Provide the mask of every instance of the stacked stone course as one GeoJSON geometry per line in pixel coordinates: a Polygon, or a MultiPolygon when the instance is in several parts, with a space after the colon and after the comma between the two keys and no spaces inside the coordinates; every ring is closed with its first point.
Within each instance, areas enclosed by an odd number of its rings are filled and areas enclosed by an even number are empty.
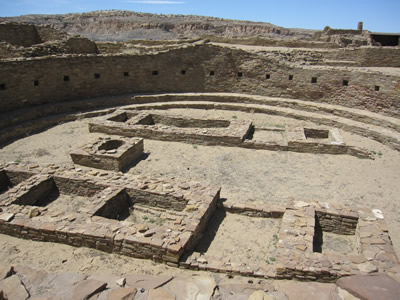
{"type": "Polygon", "coordinates": [[[322,66],[309,66],[290,63],[240,50],[197,42],[178,49],[163,51],[155,54],[137,55],[80,55],[61,57],[47,57],[35,59],[2,61],[0,71],[0,83],[5,87],[0,90],[3,111],[10,111],[28,106],[87,98],[135,93],[160,92],[235,92],[302,99],[312,101],[344,105],[392,115],[398,115],[398,94],[394,93],[399,80],[399,76],[369,70],[338,68],[322,66]],[[351,96],[355,88],[369,95],[368,101],[351,96]],[[343,79],[349,80],[349,85],[341,96],[335,92],[342,87],[343,79]],[[374,91],[374,86],[380,86],[379,92],[374,91]],[[34,80],[39,80],[38,87],[33,84],[34,80]],[[317,78],[317,83],[312,83],[312,78],[317,78]],[[202,57],[198,62],[193,57],[202,57]],[[129,77],[124,76],[124,72],[129,72],[129,77]],[[100,74],[100,78],[95,78],[94,74],[100,74]],[[68,81],[63,80],[64,76],[68,76],[68,81]],[[214,72],[215,76],[210,76],[210,71],[214,72]],[[288,75],[292,75],[292,80],[288,80],[288,75]],[[271,76],[266,80],[266,73],[271,76]],[[239,71],[243,76],[237,77],[239,71]],[[181,74],[185,69],[185,75],[181,74]]]}
{"type": "MultiPolygon", "coordinates": [[[[145,111],[133,112],[129,110],[118,110],[110,114],[92,121],[89,124],[89,131],[130,137],[135,136],[157,140],[179,142],[208,145],[216,145],[268,150],[332,154],[346,154],[353,155],[359,158],[373,159],[373,157],[367,150],[345,144],[337,128],[330,129],[323,127],[308,129],[300,127],[279,129],[285,137],[285,142],[277,142],[273,140],[256,140],[251,137],[251,132],[258,129],[254,127],[251,121],[245,120],[231,120],[197,119],[163,115],[155,115],[145,111]],[[327,138],[319,139],[311,138],[306,136],[306,130],[320,131],[326,133],[327,138]],[[157,120],[155,123],[153,119],[157,120]]],[[[275,129],[263,129],[266,130],[277,130],[275,129]]]]}
{"type": "Polygon", "coordinates": [[[64,243],[79,247],[83,246],[95,248],[103,251],[117,253],[142,258],[146,258],[173,264],[177,264],[183,252],[195,246],[216,206],[216,202],[219,196],[219,189],[214,187],[208,187],[195,183],[179,182],[131,176],[102,173],[97,176],[92,176],[75,169],[66,170],[55,166],[43,167],[35,166],[30,170],[18,165],[9,165],[2,171],[11,177],[14,172],[24,172],[31,177],[15,186],[11,187],[0,196],[1,203],[0,228],[1,232],[19,237],[35,240],[64,243]],[[128,223],[103,217],[116,217],[126,206],[120,205],[122,195],[132,197],[133,207],[136,202],[141,203],[141,196],[146,199],[146,205],[163,207],[180,212],[174,225],[169,228],[153,225],[143,231],[138,224],[128,223]],[[57,211],[52,211],[43,206],[35,206],[36,202],[40,201],[50,193],[50,188],[57,188],[60,193],[88,196],[85,206],[79,208],[79,212],[57,211]],[[30,194],[29,201],[19,201],[28,193],[30,194]],[[46,188],[37,189],[45,184],[46,188]]]}
{"type": "Polygon", "coordinates": [[[124,170],[138,160],[143,153],[144,146],[143,139],[137,138],[128,139],[130,138],[113,137],[113,138],[108,137],[106,138],[100,138],[96,141],[94,143],[85,145],[79,149],[70,152],[70,156],[75,164],[96,168],[108,170],[120,171],[124,170]]]}
{"type": "Polygon", "coordinates": [[[221,258],[191,253],[199,241],[216,207],[220,189],[213,187],[206,187],[197,183],[172,180],[163,180],[116,173],[100,173],[96,177],[77,169],[65,169],[52,165],[46,167],[11,164],[3,167],[0,173],[15,182],[20,181],[18,185],[6,187],[0,195],[0,231],[6,234],[34,240],[64,243],[79,247],[84,246],[115,253],[167,263],[168,265],[196,270],[203,270],[263,278],[308,280],[331,282],[342,276],[380,272],[397,273],[399,262],[393,248],[388,231],[382,215],[378,210],[347,208],[314,202],[309,203],[298,201],[285,207],[271,206],[260,203],[233,203],[229,201],[219,201],[220,209],[250,217],[281,218],[277,244],[276,257],[272,262],[259,265],[244,263],[228,257],[221,258]],[[42,191],[35,189],[45,182],[53,182],[53,188],[57,188],[61,193],[86,195],[87,201],[77,212],[49,210],[46,206],[35,206],[35,202],[15,204],[28,193],[48,193],[48,190],[42,191]],[[171,211],[171,219],[175,220],[173,225],[144,227],[139,224],[118,220],[118,216],[135,203],[149,207],[154,206],[171,211]],[[343,235],[356,235],[358,254],[349,255],[320,253],[315,251],[315,238],[318,225],[323,232],[330,232],[343,235]],[[142,201],[140,195],[148,199],[157,198],[157,201],[142,201]]]}

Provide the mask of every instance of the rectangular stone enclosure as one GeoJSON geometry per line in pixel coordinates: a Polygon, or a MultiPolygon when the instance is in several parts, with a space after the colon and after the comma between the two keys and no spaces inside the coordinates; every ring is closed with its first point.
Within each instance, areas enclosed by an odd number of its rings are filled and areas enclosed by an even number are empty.
{"type": "Polygon", "coordinates": [[[133,163],[138,160],[143,153],[144,147],[144,143],[142,138],[130,138],[115,136],[112,137],[100,138],[93,143],[88,144],[71,152],[70,155],[74,163],[77,164],[89,167],[101,169],[117,171],[122,171],[128,168],[133,163]]]}
{"type": "Polygon", "coordinates": [[[89,131],[105,133],[131,137],[135,136],[157,140],[177,142],[193,143],[207,145],[215,145],[238,146],[243,142],[250,132],[252,125],[252,121],[240,120],[204,119],[199,119],[180,117],[163,115],[146,112],[137,112],[126,110],[120,110],[95,120],[92,120],[89,124],[89,131]]]}
{"type": "MultiPolygon", "coordinates": [[[[0,232],[15,236],[33,240],[64,243],[79,247],[84,246],[115,253],[162,262],[178,267],[267,278],[310,280],[332,282],[343,276],[376,272],[398,273],[399,265],[382,213],[378,210],[332,206],[326,203],[296,201],[283,207],[270,206],[264,203],[254,203],[244,204],[219,201],[220,188],[176,179],[160,179],[117,173],[94,176],[93,172],[52,165],[46,167],[11,164],[0,170],[0,232]],[[241,257],[229,257],[230,249],[225,249],[217,243],[220,236],[232,234],[234,242],[238,232],[227,228],[217,236],[215,245],[211,244],[199,254],[193,251],[203,236],[217,232],[206,229],[210,219],[215,222],[219,215],[215,213],[217,203],[229,213],[243,215],[254,220],[233,217],[239,221],[235,226],[247,228],[256,227],[248,233],[250,238],[253,230],[256,239],[237,245],[242,252],[241,257]],[[258,243],[261,250],[252,252],[252,243],[258,243]],[[265,225],[271,232],[265,236],[265,225]]],[[[217,222],[222,230],[225,225],[217,222]]]]}
{"type": "Polygon", "coordinates": [[[238,147],[279,151],[288,151],[314,153],[355,155],[360,158],[373,158],[369,152],[363,149],[345,144],[338,128],[305,128],[301,127],[291,128],[256,128],[250,120],[203,119],[197,119],[179,116],[174,116],[163,114],[157,114],[150,111],[138,111],[126,109],[117,111],[90,121],[89,126],[89,132],[95,132],[132,137],[136,136],[156,140],[196,144],[238,147]]]}
{"type": "MultiPolygon", "coordinates": [[[[0,232],[15,236],[34,240],[64,243],[79,247],[84,246],[135,257],[151,259],[177,265],[184,251],[189,251],[195,247],[210,217],[214,212],[219,195],[219,187],[205,186],[195,182],[188,182],[169,179],[158,179],[139,177],[129,174],[120,175],[117,179],[104,176],[93,176],[80,170],[63,169],[56,166],[47,169],[40,167],[30,170],[26,167],[14,166],[0,170],[0,182],[3,192],[0,196],[0,232]],[[126,218],[135,209],[141,210],[147,215],[153,214],[153,218],[145,224],[143,219],[126,218]]],[[[109,176],[114,176],[112,172],[109,176]]]]}

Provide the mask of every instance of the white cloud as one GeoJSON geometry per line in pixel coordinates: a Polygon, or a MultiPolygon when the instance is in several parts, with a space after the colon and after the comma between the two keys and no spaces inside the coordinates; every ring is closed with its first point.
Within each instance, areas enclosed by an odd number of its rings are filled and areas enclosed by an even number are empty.
{"type": "Polygon", "coordinates": [[[125,1],[129,3],[147,4],[183,4],[186,2],[180,1],[168,1],[160,0],[156,1],[150,0],[145,0],[141,1],[125,1]]]}

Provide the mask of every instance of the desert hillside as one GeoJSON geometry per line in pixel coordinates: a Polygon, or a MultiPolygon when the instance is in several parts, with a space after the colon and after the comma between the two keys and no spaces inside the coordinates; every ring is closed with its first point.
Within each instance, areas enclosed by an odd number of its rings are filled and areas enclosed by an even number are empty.
{"type": "Polygon", "coordinates": [[[0,18],[0,22],[23,22],[38,25],[50,25],[57,29],[65,31],[71,34],[79,34],[94,40],[121,41],[126,41],[136,39],[149,39],[158,40],[175,39],[196,38],[210,36],[216,36],[224,38],[267,37],[279,37],[283,38],[287,37],[310,38],[314,31],[310,30],[294,29],[289,29],[277,26],[269,23],[222,19],[218,18],[189,15],[169,15],[142,13],[130,11],[123,11],[114,10],[110,11],[97,11],[85,13],[74,13],[59,15],[27,15],[16,17],[6,17],[0,18]]]}

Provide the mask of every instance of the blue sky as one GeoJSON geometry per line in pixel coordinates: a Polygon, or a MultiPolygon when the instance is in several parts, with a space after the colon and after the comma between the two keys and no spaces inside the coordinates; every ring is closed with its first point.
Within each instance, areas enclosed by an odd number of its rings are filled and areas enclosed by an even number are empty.
{"type": "Polygon", "coordinates": [[[119,9],[153,13],[176,14],[187,14],[209,16],[236,19],[268,22],[280,26],[291,28],[322,29],[327,25],[333,28],[356,28],[358,21],[363,21],[365,29],[378,32],[400,32],[400,0],[302,0],[243,0],[237,1],[219,0],[125,0],[27,0],[0,0],[0,16],[16,16],[24,14],[55,14],[73,12],[84,12],[96,10],[119,9]]]}

